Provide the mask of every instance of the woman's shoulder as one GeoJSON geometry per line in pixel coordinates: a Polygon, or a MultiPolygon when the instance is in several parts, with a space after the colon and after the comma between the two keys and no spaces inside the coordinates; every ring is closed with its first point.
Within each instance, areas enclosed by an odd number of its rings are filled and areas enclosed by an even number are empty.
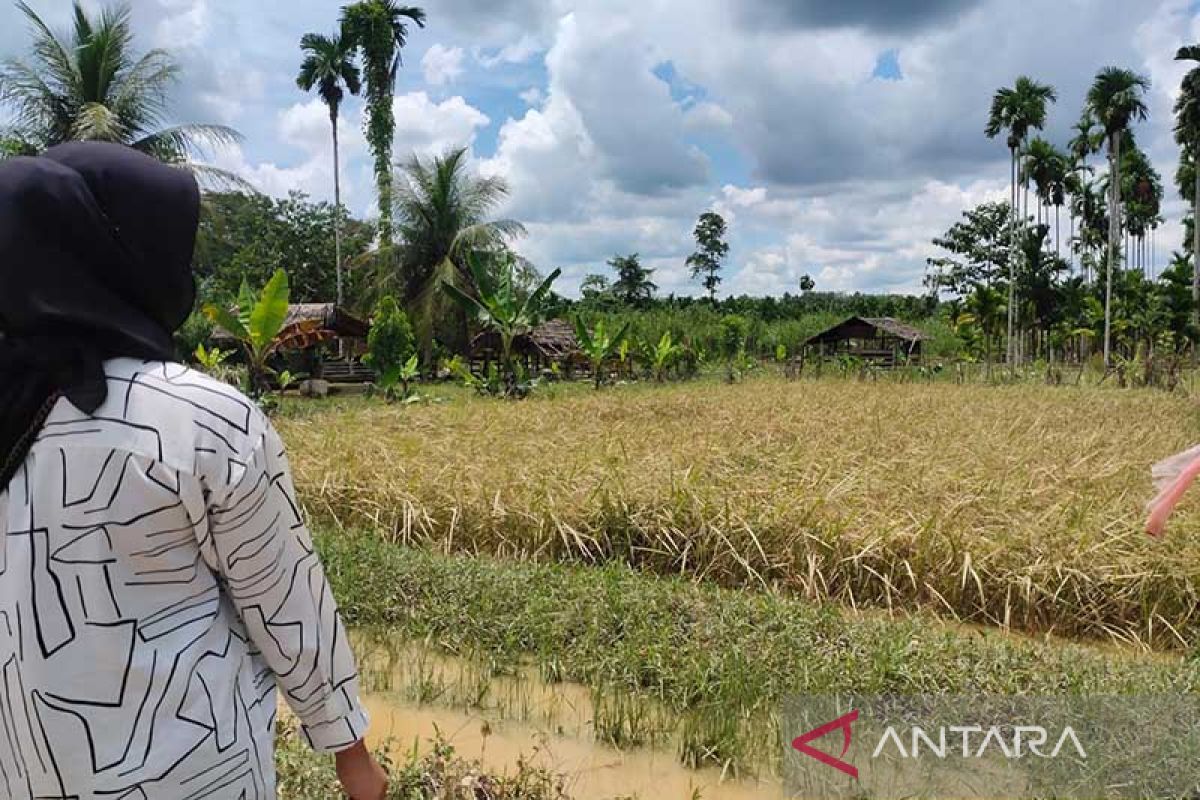
{"type": "Polygon", "coordinates": [[[154,460],[180,472],[193,473],[211,483],[235,480],[270,428],[269,421],[256,404],[235,388],[183,364],[122,358],[105,361],[108,390],[107,400],[93,413],[85,416],[68,403],[59,403],[45,427],[76,427],[80,435],[71,438],[74,443],[128,451],[154,460]]]}

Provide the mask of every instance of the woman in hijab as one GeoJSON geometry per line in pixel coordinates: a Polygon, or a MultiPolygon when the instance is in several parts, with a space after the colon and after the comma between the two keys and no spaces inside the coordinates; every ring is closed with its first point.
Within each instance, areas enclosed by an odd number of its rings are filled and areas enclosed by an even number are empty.
{"type": "Polygon", "coordinates": [[[368,722],[359,700],[356,667],[333,598],[301,517],[280,438],[256,407],[232,388],[172,362],[172,334],[191,312],[195,291],[190,265],[198,223],[199,193],[193,177],[119,145],[74,143],[0,164],[0,796],[16,798],[275,798],[273,740],[278,686],[315,750],[336,753],[339,778],[351,798],[376,800],[386,793],[386,779],[361,742],[368,722]]]}

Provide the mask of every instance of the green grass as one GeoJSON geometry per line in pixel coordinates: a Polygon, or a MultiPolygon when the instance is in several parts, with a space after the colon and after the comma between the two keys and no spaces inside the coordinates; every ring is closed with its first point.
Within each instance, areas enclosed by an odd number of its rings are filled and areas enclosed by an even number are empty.
{"type": "Polygon", "coordinates": [[[547,677],[588,684],[610,709],[597,728],[628,740],[645,739],[648,713],[637,701],[668,710],[676,721],[681,760],[691,764],[713,763],[744,768],[771,758],[775,750],[774,721],[779,700],[791,694],[864,693],[1123,693],[1194,690],[1200,686],[1200,664],[1178,657],[1124,652],[1049,639],[1033,639],[949,625],[927,616],[891,620],[878,613],[858,614],[773,592],[726,589],[682,579],[658,577],[615,564],[594,567],[502,561],[484,557],[450,556],[388,544],[371,534],[325,531],[317,539],[344,616],[354,626],[375,626],[502,670],[533,661],[547,677]]]}
{"type": "MultiPolygon", "coordinates": [[[[413,751],[401,760],[396,760],[386,747],[375,754],[390,776],[387,800],[527,800],[569,800],[565,790],[566,778],[521,762],[507,775],[489,775],[478,762],[458,757],[452,745],[436,739],[425,756],[413,751]]],[[[326,800],[344,796],[337,781],[332,757],[314,754],[288,721],[279,725],[276,750],[277,790],[279,797],[289,800],[326,800]]]]}

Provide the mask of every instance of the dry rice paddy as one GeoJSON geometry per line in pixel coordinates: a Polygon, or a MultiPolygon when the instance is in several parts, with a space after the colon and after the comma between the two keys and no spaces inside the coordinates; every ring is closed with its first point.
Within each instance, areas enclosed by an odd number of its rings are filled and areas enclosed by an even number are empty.
{"type": "Polygon", "coordinates": [[[701,384],[626,387],[511,403],[471,399],[440,405],[395,406],[348,400],[279,420],[308,510],[326,526],[368,528],[391,541],[431,545],[449,552],[492,553],[512,558],[593,562],[620,560],[650,571],[683,575],[730,586],[759,586],[818,601],[904,612],[921,607],[963,621],[1175,647],[1195,645],[1200,629],[1195,578],[1200,571],[1200,495],[1184,505],[1162,542],[1140,532],[1151,462],[1200,440],[1200,429],[1192,403],[1182,396],[1116,389],[758,380],[732,386],[701,384]]]}

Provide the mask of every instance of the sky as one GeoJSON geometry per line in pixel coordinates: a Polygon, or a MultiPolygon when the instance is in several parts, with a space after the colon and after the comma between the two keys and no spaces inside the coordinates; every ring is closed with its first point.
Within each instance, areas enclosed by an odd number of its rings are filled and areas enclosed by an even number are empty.
{"type": "MultiPolygon", "coordinates": [[[[685,265],[697,216],[710,209],[725,215],[731,248],[720,294],[795,294],[801,274],[810,274],[821,291],[920,292],[933,238],[977,203],[1007,198],[1008,155],[1004,142],[982,134],[992,93],[1024,73],[1057,88],[1045,135],[1064,146],[1095,71],[1109,65],[1133,68],[1151,78],[1150,118],[1136,130],[1169,190],[1156,240],[1159,265],[1180,245],[1183,206],[1172,185],[1178,155],[1171,136],[1171,105],[1186,67],[1172,60],[1179,45],[1200,41],[1200,3],[1184,0],[521,0],[423,0],[429,24],[411,32],[395,96],[396,160],[468,145],[474,171],[505,178],[512,192],[497,215],[521,220],[529,232],[515,247],[543,271],[562,267],[561,292],[573,296],[588,273],[611,273],[604,263],[617,254],[640,253],[662,293],[701,294],[685,265]]],[[[235,170],[261,191],[277,196],[296,189],[319,199],[333,198],[332,147],[327,109],[294,86],[302,33],[335,31],[341,3],[331,0],[132,0],[137,45],[170,49],[184,70],[171,109],[175,121],[227,123],[245,134],[243,144],[207,155],[210,162],[235,170]]],[[[356,215],[371,215],[374,202],[370,155],[362,135],[363,103],[352,97],[341,110],[344,201],[356,215]]],[[[0,9],[0,56],[23,56],[28,41],[19,12],[6,1],[0,9]]],[[[28,0],[52,25],[66,24],[66,0],[28,0]]]]}

